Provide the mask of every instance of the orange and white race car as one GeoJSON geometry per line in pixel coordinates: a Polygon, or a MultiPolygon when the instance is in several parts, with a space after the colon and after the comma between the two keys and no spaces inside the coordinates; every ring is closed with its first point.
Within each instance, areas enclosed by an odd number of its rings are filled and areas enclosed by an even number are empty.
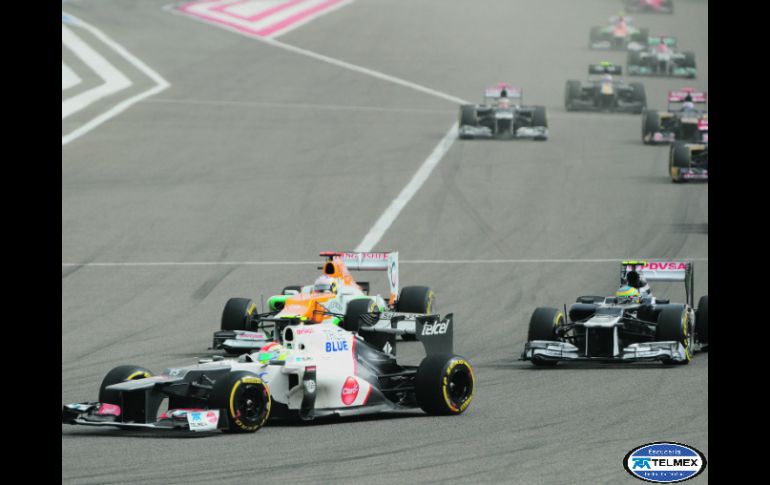
{"type": "MultiPolygon", "coordinates": [[[[274,341],[274,335],[289,323],[300,323],[304,325],[331,323],[352,332],[358,332],[361,326],[375,327],[393,339],[400,334],[404,340],[415,340],[416,319],[430,315],[435,311],[435,294],[429,286],[406,286],[399,291],[398,252],[320,252],[325,261],[321,267],[322,273],[311,286],[286,286],[281,294],[269,297],[266,312],[258,313],[256,301],[248,298],[232,298],[225,304],[221,320],[221,330],[214,333],[212,349],[220,349],[230,353],[242,353],[253,352],[274,341]],[[390,293],[387,299],[379,295],[369,295],[369,282],[356,282],[350,271],[386,271],[390,293]]],[[[384,340],[382,345],[393,345],[384,340]]]]}

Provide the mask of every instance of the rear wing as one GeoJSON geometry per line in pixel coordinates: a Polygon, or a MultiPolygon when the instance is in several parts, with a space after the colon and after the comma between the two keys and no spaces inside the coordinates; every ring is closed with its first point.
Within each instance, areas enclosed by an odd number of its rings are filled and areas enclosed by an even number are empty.
{"type": "Polygon", "coordinates": [[[484,94],[485,98],[500,98],[504,90],[507,98],[517,99],[521,100],[523,97],[523,89],[515,87],[502,83],[494,87],[486,88],[484,94]]]}
{"type": "Polygon", "coordinates": [[[336,259],[342,262],[348,270],[355,271],[387,271],[388,282],[390,290],[390,299],[391,303],[395,301],[398,295],[399,288],[398,265],[398,252],[330,252],[321,252],[319,256],[326,257],[328,261],[332,261],[336,259]]]}
{"type": "Polygon", "coordinates": [[[708,100],[707,96],[707,92],[697,91],[691,88],[684,88],[676,91],[669,91],[668,96],[668,102],[671,103],[676,102],[676,103],[689,101],[695,103],[705,104],[708,100]]]}
{"type": "Polygon", "coordinates": [[[598,64],[593,64],[589,65],[588,70],[589,75],[599,74],[622,75],[622,67],[620,66],[608,63],[602,63],[598,64]]]}
{"type": "Polygon", "coordinates": [[[654,46],[660,44],[662,39],[665,45],[670,48],[675,48],[678,42],[676,37],[660,36],[655,37],[648,37],[648,46],[654,46]]]}
{"type": "Polygon", "coordinates": [[[692,261],[667,261],[661,260],[655,261],[637,260],[621,261],[621,284],[626,283],[626,276],[629,271],[635,271],[648,282],[660,281],[661,282],[684,282],[688,305],[693,308],[694,300],[693,288],[694,286],[694,279],[693,274],[694,270],[692,261]]]}

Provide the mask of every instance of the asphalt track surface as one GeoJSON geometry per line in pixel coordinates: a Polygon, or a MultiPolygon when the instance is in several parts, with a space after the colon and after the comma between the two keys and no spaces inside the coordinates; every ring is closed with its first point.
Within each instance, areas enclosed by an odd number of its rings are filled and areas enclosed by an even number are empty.
{"type": "MultiPolygon", "coordinates": [[[[620,9],[616,1],[432,1],[360,0],[283,36],[281,41],[420,84],[467,100],[479,100],[483,86],[504,80],[524,88],[526,103],[546,105],[552,134],[547,142],[457,141],[374,249],[400,251],[402,284],[429,284],[437,291],[440,311],[456,313],[455,350],[473,363],[477,379],[476,397],[465,415],[452,418],[413,416],[324,422],[308,426],[267,426],[254,435],[185,437],[62,426],[62,481],[68,483],[439,482],[457,480],[479,483],[637,483],[620,464],[627,450],[649,441],[672,440],[696,446],[708,456],[708,354],[698,354],[690,366],[561,366],[543,371],[519,360],[533,308],[572,302],[577,295],[612,292],[617,284],[617,257],[695,258],[696,299],[708,291],[708,184],[674,185],[667,176],[667,148],[640,144],[640,116],[566,113],[562,105],[565,80],[586,78],[586,64],[608,58],[624,65],[624,53],[594,53],[586,47],[589,29],[620,9]],[[477,259],[518,261],[484,265],[459,262],[477,259]],[[524,262],[543,259],[576,260],[571,262],[524,262]],[[408,262],[446,259],[446,264],[408,262]]],[[[62,403],[96,398],[101,377],[116,364],[137,363],[155,371],[191,363],[205,352],[227,297],[272,295],[288,284],[311,282],[317,272],[314,265],[174,265],[96,266],[87,263],[278,261],[313,261],[320,250],[353,249],[457,119],[457,104],[312,59],[162,10],[164,1],[83,1],[64,4],[66,11],[96,26],[166,78],[172,87],[140,103],[62,148],[62,263],[62,292],[62,403]]],[[[644,79],[650,106],[664,108],[666,91],[686,85],[708,89],[708,2],[678,0],[675,16],[636,14],[637,24],[679,37],[681,48],[695,50],[700,74],[696,81],[644,79]]],[[[399,345],[399,357],[417,364],[422,353],[418,342],[399,345]]],[[[657,292],[682,300],[684,289],[664,284],[657,292]]],[[[372,274],[373,291],[384,291],[386,282],[372,274]]],[[[692,483],[707,483],[707,471],[692,483]]]]}

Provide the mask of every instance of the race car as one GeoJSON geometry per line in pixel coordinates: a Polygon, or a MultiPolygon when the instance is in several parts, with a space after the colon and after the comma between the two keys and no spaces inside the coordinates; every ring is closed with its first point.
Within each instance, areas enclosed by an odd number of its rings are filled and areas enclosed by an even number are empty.
{"type": "Polygon", "coordinates": [[[221,350],[234,354],[257,350],[273,340],[276,323],[288,320],[295,320],[319,323],[327,321],[351,331],[356,331],[360,314],[376,314],[378,321],[369,323],[388,328],[393,320],[400,328],[409,329],[413,332],[402,334],[405,339],[412,339],[416,317],[435,311],[435,295],[432,289],[426,286],[407,286],[399,291],[398,252],[331,252],[319,253],[325,260],[321,266],[322,274],[312,285],[300,286],[287,286],[280,295],[271,296],[267,302],[267,311],[258,314],[256,301],[248,298],[232,298],[227,301],[222,313],[220,331],[214,332],[212,349],[221,350]],[[390,292],[388,301],[378,295],[369,295],[369,282],[357,282],[349,271],[386,271],[390,292]]]}
{"type": "Polygon", "coordinates": [[[625,0],[625,7],[627,11],[639,12],[662,13],[673,13],[674,9],[673,0],[625,0]]]}
{"type": "Polygon", "coordinates": [[[589,65],[589,79],[585,82],[574,80],[568,80],[566,84],[565,99],[565,106],[568,111],[599,111],[641,113],[646,106],[646,92],[642,83],[627,83],[620,79],[612,77],[622,75],[622,67],[606,62],[589,65]]]}
{"type": "Polygon", "coordinates": [[[694,90],[693,88],[687,87],[676,91],[670,91],[668,95],[668,106],[666,111],[646,110],[642,117],[642,141],[646,144],[655,144],[670,143],[677,140],[698,143],[708,143],[708,128],[707,93],[694,90]]]}
{"type": "Polygon", "coordinates": [[[681,182],[697,180],[708,180],[708,143],[694,143],[676,142],[671,145],[669,157],[669,171],[673,182],[681,182]]]}
{"type": "Polygon", "coordinates": [[[498,85],[485,90],[483,104],[461,105],[459,115],[459,138],[464,139],[486,138],[509,139],[527,138],[542,141],[548,138],[548,127],[545,106],[522,106],[523,91],[506,83],[499,83],[498,85]]]}
{"type": "Polygon", "coordinates": [[[580,296],[566,313],[560,309],[543,307],[537,308],[530,317],[528,339],[520,358],[541,366],[555,365],[559,361],[627,362],[638,361],[660,361],[666,364],[688,364],[696,351],[706,350],[708,346],[708,295],[701,297],[696,310],[693,305],[693,263],[688,261],[634,261],[621,261],[621,287],[613,296],[580,296]],[[649,284],[653,281],[684,282],[687,302],[678,304],[653,296],[649,284]]]}
{"type": "Polygon", "coordinates": [[[276,339],[257,352],[230,359],[219,356],[199,360],[198,365],[166,369],[156,377],[147,369],[132,365],[117,366],[106,375],[99,390],[98,401],[67,404],[62,408],[62,424],[68,424],[125,428],[209,432],[252,433],[258,430],[270,419],[307,421],[326,416],[350,416],[368,414],[422,410],[431,415],[458,415],[466,411],[474,396],[474,373],[469,361],[453,353],[453,315],[442,318],[437,314],[418,317],[413,335],[423,344],[426,354],[418,366],[402,365],[396,362],[396,335],[408,331],[396,328],[380,329],[365,325],[355,334],[327,321],[314,324],[297,320],[281,322],[275,334],[276,339]]]}
{"type": "Polygon", "coordinates": [[[649,33],[647,29],[643,29],[637,28],[631,25],[631,18],[626,16],[623,12],[609,19],[609,25],[602,27],[592,27],[589,37],[589,48],[594,49],[611,50],[642,49],[647,43],[649,33]]]}
{"type": "Polygon", "coordinates": [[[673,37],[649,37],[648,46],[645,50],[629,50],[627,60],[627,70],[629,75],[648,76],[660,76],[690,78],[695,78],[697,73],[696,68],[695,56],[693,52],[677,52],[677,39],[673,37]]]}

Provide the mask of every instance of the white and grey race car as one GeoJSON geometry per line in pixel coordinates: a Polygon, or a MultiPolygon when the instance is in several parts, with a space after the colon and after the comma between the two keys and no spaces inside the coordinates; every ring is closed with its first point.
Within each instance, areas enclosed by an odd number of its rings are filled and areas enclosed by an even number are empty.
{"type": "Polygon", "coordinates": [[[702,296],[696,309],[693,304],[693,263],[672,261],[622,261],[621,266],[621,283],[639,289],[639,297],[625,299],[615,296],[580,296],[567,312],[559,309],[542,307],[533,312],[529,325],[529,334],[521,359],[530,361],[536,365],[554,365],[560,361],[590,361],[609,362],[660,361],[667,364],[688,364],[694,352],[708,349],[708,296],[702,296]],[[684,282],[688,303],[678,304],[653,296],[648,281],[663,281],[684,282]]]}
{"type": "Polygon", "coordinates": [[[442,318],[436,314],[417,317],[414,335],[424,346],[427,355],[418,366],[400,365],[396,360],[396,335],[406,332],[395,325],[387,329],[362,325],[357,335],[329,322],[309,324],[295,320],[279,323],[275,341],[260,351],[229,360],[219,356],[203,359],[195,366],[167,369],[155,377],[146,369],[132,365],[117,367],[107,374],[100,387],[98,401],[63,405],[62,424],[127,428],[192,431],[256,432],[270,418],[309,420],[330,415],[347,416],[376,413],[422,410],[433,415],[455,415],[463,413],[472,401],[474,393],[474,374],[469,362],[453,353],[453,315],[442,318]]]}
{"type": "Polygon", "coordinates": [[[523,106],[523,90],[504,83],[500,83],[496,86],[487,88],[484,93],[484,102],[480,104],[469,104],[460,106],[459,119],[459,138],[464,139],[530,139],[543,141],[548,139],[548,127],[545,106],[523,106]]]}

